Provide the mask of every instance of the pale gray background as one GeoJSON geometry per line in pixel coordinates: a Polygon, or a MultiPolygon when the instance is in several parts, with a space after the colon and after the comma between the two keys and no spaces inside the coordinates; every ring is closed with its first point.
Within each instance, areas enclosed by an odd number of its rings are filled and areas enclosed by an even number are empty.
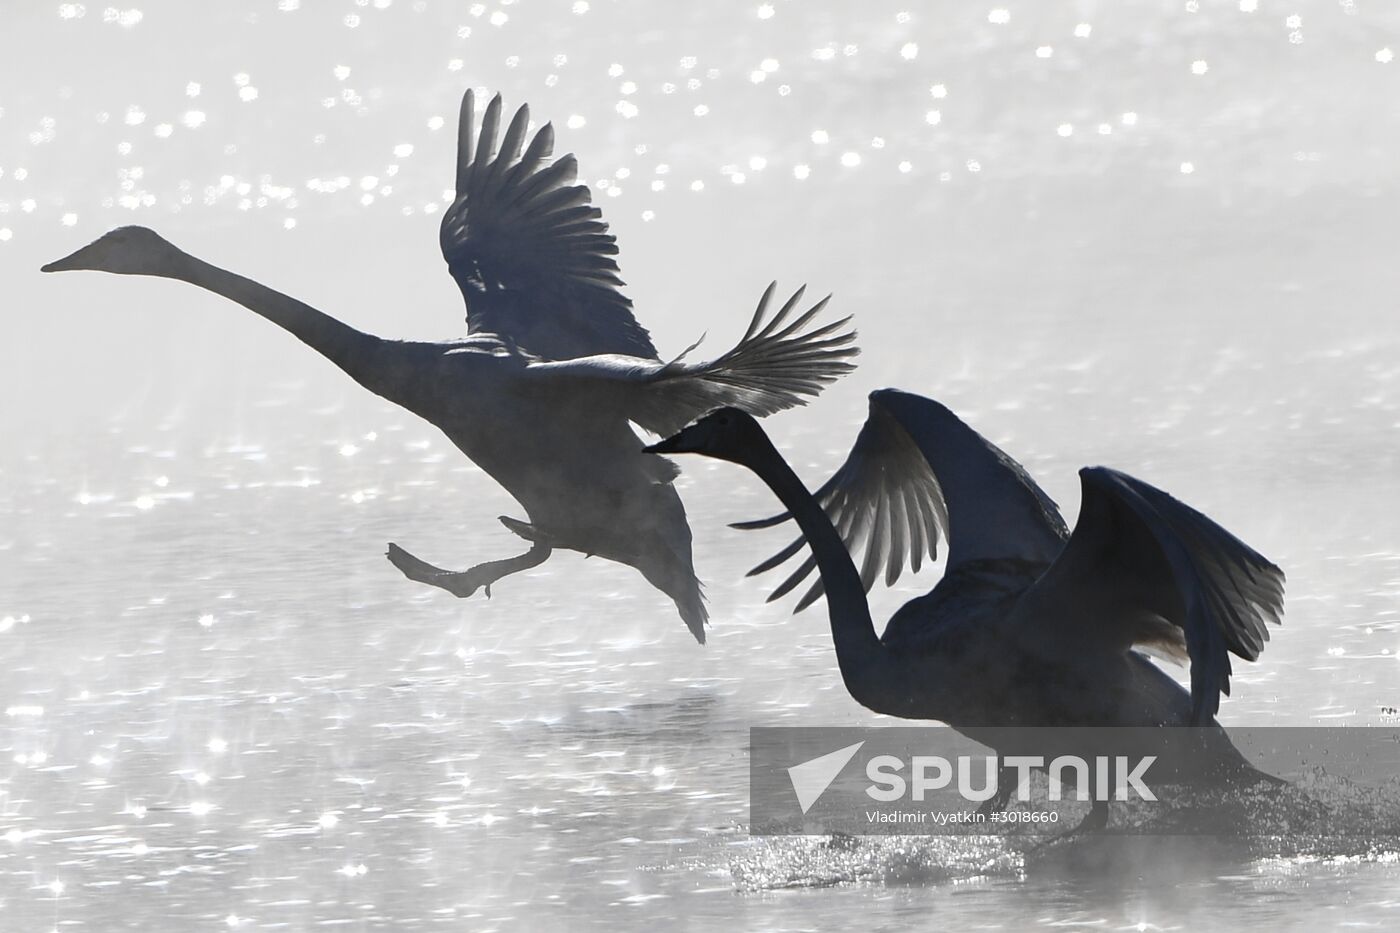
{"type": "MultiPolygon", "coordinates": [[[[352,386],[336,369],[245,311],[181,284],[80,274],[45,278],[36,269],[120,223],[148,223],[185,248],[379,333],[431,338],[460,332],[461,301],[436,252],[436,221],[451,174],[456,103],[466,85],[496,91],[555,124],[618,234],[629,292],[664,356],[708,330],[707,351],[730,345],[769,279],[835,293],[833,309],[858,315],[862,367],[813,405],[768,424],[805,476],[824,478],[855,437],[867,390],[891,384],[941,398],[1027,465],[1073,517],[1079,465],[1104,462],[1143,477],[1215,516],[1289,572],[1287,619],[1258,665],[1240,665],[1226,724],[1393,723],[1400,563],[1396,225],[1400,10],[1388,2],[771,3],[610,2],[153,2],[127,7],[14,0],[0,14],[0,265],[8,336],[0,347],[0,751],[0,928],[97,930],[618,928],[755,929],[1074,926],[1144,929],[1394,927],[1395,858],[1286,846],[1264,855],[1199,848],[1046,868],[1002,847],[824,850],[745,837],[748,726],[873,722],[841,689],[821,611],[790,620],[742,571],[786,538],[730,533],[723,523],[768,512],[772,498],[736,468],[690,460],[682,481],[715,623],[707,648],[693,645],[666,600],[629,570],[567,553],[469,603],[406,582],[381,556],[388,539],[458,568],[516,547],[493,517],[516,506],[429,427],[352,386]],[[784,885],[846,881],[833,889],[777,893],[784,885]]],[[[936,569],[875,599],[877,618],[935,581],[936,569]]]]}

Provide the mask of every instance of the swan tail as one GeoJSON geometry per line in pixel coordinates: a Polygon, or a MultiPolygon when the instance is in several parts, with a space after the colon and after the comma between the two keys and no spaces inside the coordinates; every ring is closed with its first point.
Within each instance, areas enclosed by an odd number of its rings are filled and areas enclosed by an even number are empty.
{"type": "Polygon", "coordinates": [[[698,643],[702,645],[706,642],[705,628],[708,623],[709,616],[699,581],[695,579],[688,592],[674,596],[679,614],[698,643]]]}
{"type": "Polygon", "coordinates": [[[706,641],[706,628],[709,618],[701,583],[695,575],[689,561],[668,548],[660,559],[654,559],[638,565],[638,569],[649,582],[672,599],[682,620],[698,643],[703,645],[706,641]]]}

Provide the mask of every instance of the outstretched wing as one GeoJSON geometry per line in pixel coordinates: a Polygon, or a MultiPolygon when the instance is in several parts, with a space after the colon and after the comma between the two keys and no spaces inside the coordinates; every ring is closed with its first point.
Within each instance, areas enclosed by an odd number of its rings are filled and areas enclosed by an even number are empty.
{"type": "MultiPolygon", "coordinates": [[[[1017,462],[971,428],[940,402],[898,390],[884,389],[870,394],[870,413],[845,464],[815,494],[861,568],[861,577],[868,592],[882,567],[887,586],[895,583],[907,564],[917,573],[924,555],[935,559],[939,534],[949,541],[946,571],[971,561],[1015,561],[1025,565],[1047,566],[1061,550],[1068,533],[1054,503],[1017,462]],[[951,529],[950,508],[959,517],[957,530],[951,529]]],[[[797,554],[806,542],[801,538],[753,569],[750,576],[771,569],[797,554]]],[[[809,557],[769,598],[778,599],[811,574],[816,563],[809,557]]],[[[734,525],[740,529],[764,528],[789,520],[785,512],[770,519],[734,525]]],[[[796,612],[808,606],[823,592],[819,578],[799,601],[796,612]]]]}
{"type": "Polygon", "coordinates": [[[1192,724],[1208,723],[1218,710],[1221,693],[1230,694],[1231,654],[1253,662],[1269,638],[1266,622],[1281,622],[1284,572],[1211,519],[1151,485],[1109,468],[1081,469],[1082,503],[1078,522],[1064,550],[1020,602],[1028,625],[1048,641],[1070,649],[1091,641],[1125,650],[1134,644],[1184,647],[1190,661],[1192,724]]]}
{"type": "MultiPolygon", "coordinates": [[[[863,549],[859,562],[861,581],[868,592],[882,569],[887,586],[896,582],[908,562],[917,573],[926,554],[930,561],[936,559],[939,536],[948,536],[948,512],[943,492],[930,464],[907,431],[891,413],[872,399],[869,415],[846,461],[814,495],[854,557],[863,549]]],[[[768,597],[768,601],[778,600],[812,574],[816,560],[810,556],[768,597]]],[[[807,542],[801,537],[750,571],[749,577],[773,569],[798,553],[807,542]]],[[[739,529],[769,528],[791,518],[787,512],[771,518],[734,524],[739,529]]],[[[794,612],[800,612],[824,593],[819,576],[798,602],[794,612]]]]}
{"type": "Polygon", "coordinates": [[[730,350],[710,362],[688,363],[683,358],[699,341],[671,362],[646,375],[647,391],[640,395],[631,419],[656,434],[669,436],[710,411],[726,406],[739,408],[758,418],[805,403],[805,398],[817,395],[824,387],[855,368],[850,359],[859,354],[849,317],[806,330],[830,301],[829,295],[792,320],[788,320],[804,295],[805,286],[799,287],[773,317],[765,319],[777,282],[765,289],[744,337],[730,350]]]}
{"type": "Polygon", "coordinates": [[[768,286],[744,335],[735,347],[710,362],[688,363],[682,359],[698,342],[670,363],[616,355],[602,355],[565,361],[536,363],[528,367],[528,374],[554,384],[553,391],[559,391],[559,380],[570,380],[578,392],[601,392],[632,421],[657,434],[667,436],[714,409],[732,406],[759,417],[799,405],[855,366],[850,360],[860,352],[854,345],[855,331],[848,327],[851,317],[807,329],[828,303],[829,295],[789,322],[806,289],[800,287],[770,319],[767,314],[776,285],[768,286]]]}
{"type": "Polygon", "coordinates": [[[529,120],[528,107],[522,105],[500,137],[501,98],[495,95],[484,112],[479,139],[473,144],[474,98],[468,89],[461,104],[455,200],[444,216],[440,231],[441,247],[450,271],[466,298],[468,332],[491,332],[546,360],[610,353],[657,358],[648,333],[634,318],[630,301],[621,292],[616,243],[585,185],[575,184],[578,164],[571,153],[551,162],[554,130],[546,123],[525,147],[529,120]]]}

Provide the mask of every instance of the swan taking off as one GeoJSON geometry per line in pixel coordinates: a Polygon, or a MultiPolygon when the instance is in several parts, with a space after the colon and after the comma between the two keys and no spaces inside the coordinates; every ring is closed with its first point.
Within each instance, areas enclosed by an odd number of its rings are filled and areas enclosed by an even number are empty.
{"type": "MultiPolygon", "coordinates": [[[[1247,765],[1214,720],[1221,693],[1229,693],[1230,655],[1255,661],[1282,611],[1284,572],[1210,519],[1151,485],[1103,466],[1080,470],[1083,498],[1078,525],[1070,535],[1056,507],[1021,466],[937,402],[891,389],[871,394],[870,415],[844,465],[813,496],[749,415],[737,410],[719,410],[648,450],[659,453],[695,452],[747,466],[774,491],[787,512],[737,527],[767,527],[792,518],[802,537],[752,572],[770,569],[809,545],[812,555],[774,594],[780,597],[816,569],[820,577],[798,608],[825,594],[840,672],[853,699],[876,712],[907,718],[940,720],[976,738],[979,727],[1205,725],[1210,750],[1230,771],[1249,781],[1265,777],[1247,765]],[[865,595],[881,569],[892,583],[906,563],[933,557],[940,532],[950,541],[944,576],[930,593],[906,603],[877,636],[865,595]],[[1143,647],[1190,662],[1190,693],[1138,651],[1143,647]],[[863,544],[864,556],[858,572],[850,552],[863,544]]],[[[1096,804],[1091,818],[1107,820],[1096,804]]]]}
{"type": "Polygon", "coordinates": [[[735,347],[711,362],[662,361],[620,289],[615,242],[584,185],[575,184],[577,166],[572,154],[552,161],[553,129],[547,123],[525,145],[529,116],[523,105],[500,135],[501,101],[496,95],[485,110],[478,140],[473,142],[473,94],[467,91],[461,107],[455,200],[443,218],[440,239],[445,259],[466,300],[468,337],[439,343],[389,340],[362,332],[283,294],[185,253],[141,226],[115,229],[76,253],[43,267],[44,271],[93,270],[179,279],[224,296],[284,328],[339,366],[362,386],[437,425],[456,446],[511,493],[528,514],[528,522],[501,517],[507,528],[531,543],[527,553],[454,572],[441,570],[391,543],[387,557],[408,577],[465,597],[509,574],[537,566],[559,547],[630,564],[673,600],[694,637],[703,644],[706,614],[691,557],[691,531],[673,483],[677,467],[645,453],[628,421],[665,436],[715,407],[734,406],[760,416],[798,405],[853,367],[854,335],[847,319],[809,328],[827,300],[794,317],[802,288],[770,315],[774,285],[764,293],[746,333],[735,347]]]}

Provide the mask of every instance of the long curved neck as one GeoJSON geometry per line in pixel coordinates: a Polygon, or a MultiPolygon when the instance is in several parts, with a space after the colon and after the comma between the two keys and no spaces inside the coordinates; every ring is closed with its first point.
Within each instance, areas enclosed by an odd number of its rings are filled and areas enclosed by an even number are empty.
{"type": "Polygon", "coordinates": [[[362,383],[361,370],[367,365],[374,350],[382,341],[377,337],[358,330],[306,304],[251,280],[179,251],[169,264],[167,277],[184,281],[232,300],[291,333],[362,383]]]}
{"type": "Polygon", "coordinates": [[[843,541],[822,508],[771,443],[764,437],[764,444],[749,452],[744,462],[772,490],[795,520],[813,553],[822,581],[838,663],[848,690],[857,701],[872,706],[872,690],[886,681],[890,660],[874,629],[865,592],[859,574],[843,541]]]}
{"type": "Polygon", "coordinates": [[[171,246],[171,256],[148,274],[183,281],[232,300],[284,329],[328,359],[370,391],[413,410],[416,393],[415,385],[420,353],[412,351],[428,349],[431,345],[387,340],[361,331],[304,303],[249,279],[203,261],[171,246]]]}

